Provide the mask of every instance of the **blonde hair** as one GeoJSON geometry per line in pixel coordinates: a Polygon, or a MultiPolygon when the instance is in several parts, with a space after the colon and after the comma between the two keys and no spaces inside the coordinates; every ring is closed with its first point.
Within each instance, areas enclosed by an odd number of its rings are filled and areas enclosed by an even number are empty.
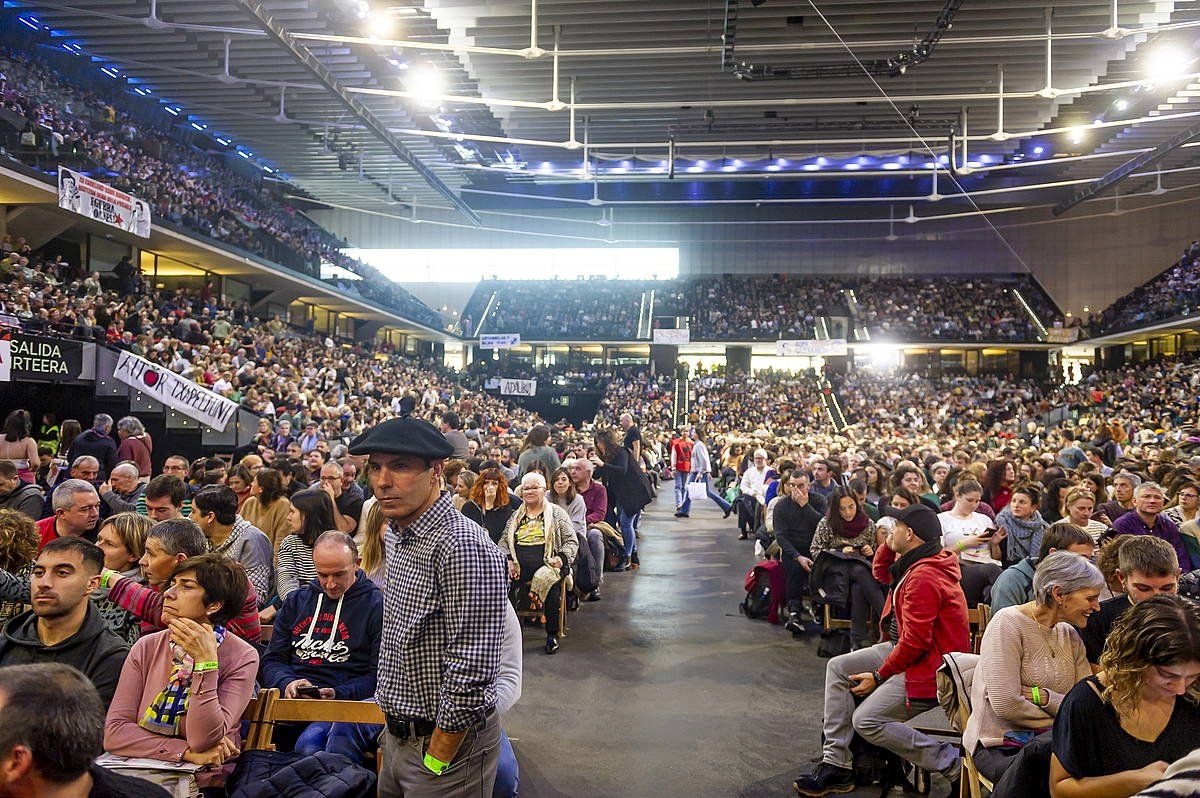
{"type": "Polygon", "coordinates": [[[371,574],[377,571],[383,566],[385,558],[383,537],[385,521],[380,503],[376,502],[372,505],[367,514],[362,535],[362,544],[359,550],[362,570],[367,574],[371,574]]]}

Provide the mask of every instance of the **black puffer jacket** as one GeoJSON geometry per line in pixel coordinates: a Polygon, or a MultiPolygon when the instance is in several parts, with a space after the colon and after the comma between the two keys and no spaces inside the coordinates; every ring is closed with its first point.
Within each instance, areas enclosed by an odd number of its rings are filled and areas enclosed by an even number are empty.
{"type": "Polygon", "coordinates": [[[354,764],[340,755],[323,752],[308,756],[293,753],[253,750],[242,753],[227,785],[229,798],[365,798],[376,794],[376,775],[369,770],[354,764]]]}

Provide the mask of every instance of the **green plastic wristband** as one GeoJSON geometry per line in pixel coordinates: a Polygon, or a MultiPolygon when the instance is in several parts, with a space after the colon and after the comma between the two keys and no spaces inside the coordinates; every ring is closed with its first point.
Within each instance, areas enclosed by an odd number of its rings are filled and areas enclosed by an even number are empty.
{"type": "Polygon", "coordinates": [[[1041,692],[1039,686],[1034,685],[1036,686],[1032,686],[1031,691],[1034,705],[1042,706],[1041,696],[1041,692]]]}
{"type": "Polygon", "coordinates": [[[449,766],[449,763],[440,760],[426,752],[423,762],[426,768],[436,775],[441,776],[449,766]]]}
{"type": "Polygon", "coordinates": [[[193,672],[201,672],[218,670],[220,664],[214,660],[209,662],[195,662],[193,668],[193,672]]]}

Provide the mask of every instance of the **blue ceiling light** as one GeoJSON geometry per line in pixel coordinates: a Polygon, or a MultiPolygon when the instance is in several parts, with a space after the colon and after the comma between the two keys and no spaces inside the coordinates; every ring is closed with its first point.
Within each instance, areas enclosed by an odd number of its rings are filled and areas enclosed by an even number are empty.
{"type": "Polygon", "coordinates": [[[809,163],[802,166],[802,170],[807,171],[816,171],[820,169],[820,165],[817,163],[809,163]]]}
{"type": "Polygon", "coordinates": [[[970,168],[977,169],[982,167],[984,164],[980,161],[977,160],[973,161],[968,161],[966,165],[970,168]]]}
{"type": "Polygon", "coordinates": [[[816,160],[816,164],[819,166],[825,166],[830,163],[828,159],[824,156],[819,156],[816,160]]]}
{"type": "Polygon", "coordinates": [[[888,162],[883,164],[882,168],[886,170],[897,170],[901,168],[901,164],[898,162],[888,162]]]}
{"type": "Polygon", "coordinates": [[[690,166],[686,167],[685,171],[689,173],[700,173],[705,171],[704,167],[697,164],[690,166]]]}
{"type": "Polygon", "coordinates": [[[28,15],[18,16],[17,18],[19,22],[34,31],[40,31],[42,27],[40,22],[36,17],[28,15]]]}
{"type": "Polygon", "coordinates": [[[695,166],[701,168],[699,169],[703,169],[708,166],[708,162],[705,160],[699,160],[695,162],[695,166]]]}
{"type": "Polygon", "coordinates": [[[1044,147],[1040,146],[1035,146],[1032,153],[1036,156],[1041,156],[1045,152],[1044,147]]]}
{"type": "Polygon", "coordinates": [[[777,158],[775,164],[781,167],[787,166],[789,162],[784,158],[777,158]]]}
{"type": "Polygon", "coordinates": [[[777,172],[781,170],[782,166],[776,163],[777,164],[771,164],[766,167],[766,171],[773,172],[777,172]]]}
{"type": "Polygon", "coordinates": [[[745,164],[741,159],[735,159],[731,162],[733,166],[739,168],[744,166],[745,164]]]}
{"type": "Polygon", "coordinates": [[[545,161],[539,164],[538,170],[543,172],[547,172],[552,171],[553,166],[552,166],[551,162],[545,161]]]}
{"type": "Polygon", "coordinates": [[[202,132],[208,128],[206,124],[196,121],[191,121],[190,126],[197,131],[202,132]]]}
{"type": "Polygon", "coordinates": [[[217,136],[215,139],[216,142],[223,146],[228,146],[232,144],[232,140],[230,138],[223,136],[217,136]]]}
{"type": "Polygon", "coordinates": [[[133,89],[133,92],[139,95],[144,97],[152,95],[152,90],[146,87],[138,86],[133,89]]]}
{"type": "Polygon", "coordinates": [[[121,76],[121,72],[117,67],[111,66],[104,66],[100,71],[109,77],[115,79],[119,79],[121,76]]]}
{"type": "Polygon", "coordinates": [[[237,153],[241,158],[249,160],[253,157],[253,153],[250,151],[242,149],[238,149],[237,153]]]}
{"type": "Polygon", "coordinates": [[[179,106],[164,105],[164,110],[168,113],[173,116],[179,116],[182,110],[179,106]]]}
{"type": "Polygon", "coordinates": [[[728,164],[721,167],[721,172],[732,172],[737,171],[738,167],[732,164],[728,164]]]}
{"type": "Polygon", "coordinates": [[[862,168],[859,163],[851,162],[843,165],[843,169],[852,171],[856,171],[862,168]]]}
{"type": "Polygon", "coordinates": [[[993,157],[988,154],[981,154],[978,159],[983,163],[993,163],[993,157]]]}

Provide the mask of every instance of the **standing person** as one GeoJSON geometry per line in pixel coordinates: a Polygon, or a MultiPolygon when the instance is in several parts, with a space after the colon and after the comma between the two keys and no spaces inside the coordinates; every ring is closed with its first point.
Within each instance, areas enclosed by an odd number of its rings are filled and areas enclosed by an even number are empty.
{"type": "Polygon", "coordinates": [[[689,517],[689,513],[691,502],[687,489],[687,483],[691,480],[692,456],[694,445],[685,428],[681,426],[678,432],[671,440],[669,444],[674,474],[675,517],[689,517]]]}
{"type": "Polygon", "coordinates": [[[98,480],[106,480],[111,469],[117,462],[117,443],[108,435],[113,426],[113,417],[103,413],[95,414],[92,427],[82,432],[73,442],[67,457],[68,462],[74,463],[80,456],[89,455],[96,458],[99,463],[98,480]]]}
{"type": "Polygon", "coordinates": [[[18,409],[9,413],[5,420],[3,428],[3,437],[0,441],[0,459],[11,461],[17,469],[19,477],[23,482],[30,483],[34,482],[35,466],[39,461],[36,442],[31,433],[29,416],[25,410],[18,409]]]}
{"type": "Polygon", "coordinates": [[[732,505],[719,495],[713,488],[711,478],[711,471],[713,465],[709,451],[705,443],[703,431],[698,427],[692,427],[692,438],[693,442],[691,470],[693,481],[705,483],[707,496],[717,503],[722,510],[726,519],[732,511],[732,505]]]}
{"type": "Polygon", "coordinates": [[[377,502],[389,524],[385,532],[387,580],[376,699],[387,720],[379,792],[385,798],[438,798],[442,796],[490,795],[495,782],[500,742],[495,686],[499,669],[507,600],[506,559],[483,529],[454,510],[448,494],[441,492],[442,469],[453,448],[430,423],[409,417],[389,420],[366,431],[351,443],[350,455],[368,455],[367,474],[377,502]]]}
{"type": "Polygon", "coordinates": [[[629,571],[636,543],[636,526],[642,510],[650,501],[649,484],[633,456],[627,449],[618,444],[614,430],[604,430],[596,435],[594,441],[597,453],[591,456],[591,462],[606,480],[608,491],[617,507],[618,523],[624,544],[623,554],[614,571],[629,571]]]}
{"type": "Polygon", "coordinates": [[[146,431],[141,421],[133,416],[127,416],[120,419],[116,424],[117,434],[120,440],[116,455],[117,462],[132,461],[138,466],[138,480],[144,482],[149,480],[152,474],[151,456],[153,448],[152,438],[146,431]]]}
{"type": "Polygon", "coordinates": [[[518,460],[518,473],[522,476],[530,470],[532,462],[540,462],[544,466],[546,475],[551,474],[562,465],[556,451],[547,444],[550,439],[550,429],[544,425],[539,424],[532,427],[524,440],[518,460]]]}

